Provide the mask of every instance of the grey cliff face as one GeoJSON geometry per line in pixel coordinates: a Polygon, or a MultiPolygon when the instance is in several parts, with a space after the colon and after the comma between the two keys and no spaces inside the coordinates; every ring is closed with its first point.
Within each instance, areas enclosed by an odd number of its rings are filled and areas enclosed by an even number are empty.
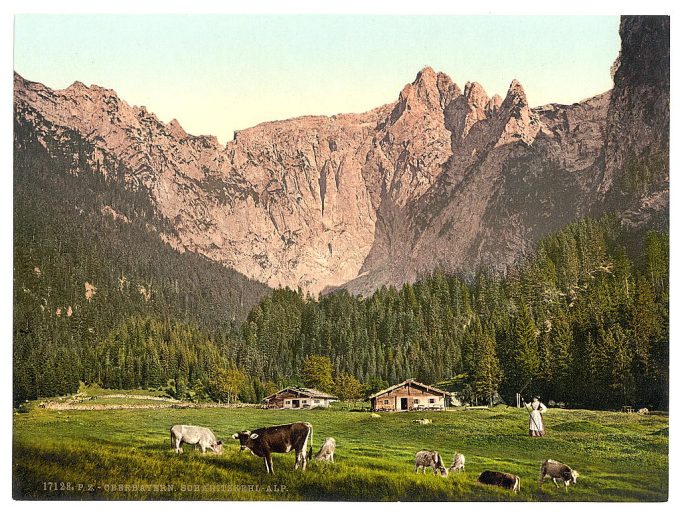
{"type": "Polygon", "coordinates": [[[15,75],[15,118],[30,125],[46,147],[75,132],[97,149],[86,159],[104,175],[113,177],[112,159],[123,166],[125,187],[147,191],[158,215],[173,228],[158,228],[159,237],[180,251],[191,250],[274,287],[288,286],[316,293],[343,286],[352,292],[367,294],[383,285],[401,285],[436,267],[467,272],[482,264],[502,269],[528,253],[535,239],[579,217],[618,209],[631,223],[640,224],[667,211],[668,165],[668,18],[623,17],[621,25],[622,49],[613,90],[571,106],[553,104],[531,109],[521,84],[513,80],[504,98],[488,96],[481,85],[472,82],[460,87],[449,76],[424,67],[394,102],[362,114],[310,117],[266,123],[239,132],[224,148],[212,137],[188,135],[176,120],[165,125],[143,107],[130,106],[111,90],[77,83],[59,92],[15,75]],[[630,168],[662,163],[662,170],[631,177],[630,168]]]}

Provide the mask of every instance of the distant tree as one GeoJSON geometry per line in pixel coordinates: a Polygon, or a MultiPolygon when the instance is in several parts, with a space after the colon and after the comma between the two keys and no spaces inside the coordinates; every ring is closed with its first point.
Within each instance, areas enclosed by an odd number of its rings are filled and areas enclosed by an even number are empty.
{"type": "Polygon", "coordinates": [[[515,359],[514,368],[516,388],[521,389],[527,382],[531,382],[538,374],[540,363],[538,351],[537,336],[538,334],[528,306],[522,302],[520,306],[518,317],[515,322],[513,335],[515,340],[515,359]]]}
{"type": "Polygon", "coordinates": [[[219,368],[210,380],[208,387],[208,391],[211,397],[217,401],[222,401],[228,403],[236,402],[238,394],[244,386],[246,382],[246,378],[245,374],[237,369],[225,369],[219,368]]]}
{"type": "Polygon", "coordinates": [[[335,378],[335,386],[334,393],[341,400],[355,400],[362,397],[364,387],[353,375],[346,373],[340,373],[335,378]]]}
{"type": "Polygon", "coordinates": [[[478,346],[478,361],[474,373],[473,389],[476,395],[490,402],[498,391],[502,378],[502,374],[498,358],[495,349],[495,344],[492,337],[486,333],[482,333],[480,339],[478,346]]]}
{"type": "Polygon", "coordinates": [[[388,382],[379,378],[373,377],[368,380],[364,386],[363,392],[363,396],[366,398],[388,387],[388,382]]]}
{"type": "Polygon", "coordinates": [[[304,385],[308,387],[318,389],[322,391],[332,391],[334,384],[332,376],[333,367],[330,358],[326,356],[316,355],[310,355],[303,364],[302,369],[302,376],[304,385]]]}

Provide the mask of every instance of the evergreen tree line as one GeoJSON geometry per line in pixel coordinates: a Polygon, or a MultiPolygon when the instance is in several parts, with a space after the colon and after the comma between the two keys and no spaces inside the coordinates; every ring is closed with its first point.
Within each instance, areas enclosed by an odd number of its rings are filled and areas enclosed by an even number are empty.
{"type": "Polygon", "coordinates": [[[383,287],[365,300],[341,291],[316,299],[288,289],[277,290],[255,307],[242,327],[241,336],[229,347],[230,359],[249,374],[279,383],[303,380],[300,369],[310,355],[328,356],[335,376],[346,374],[371,385],[396,383],[412,377],[429,384],[437,383],[461,393],[468,401],[487,402],[497,393],[512,404],[516,393],[541,395],[543,399],[591,408],[619,408],[623,405],[668,406],[668,237],[653,231],[645,236],[643,249],[631,256],[621,243],[628,240],[616,219],[580,220],[545,238],[537,247],[534,257],[502,277],[485,271],[470,280],[438,271],[416,283],[401,288],[383,287]]]}

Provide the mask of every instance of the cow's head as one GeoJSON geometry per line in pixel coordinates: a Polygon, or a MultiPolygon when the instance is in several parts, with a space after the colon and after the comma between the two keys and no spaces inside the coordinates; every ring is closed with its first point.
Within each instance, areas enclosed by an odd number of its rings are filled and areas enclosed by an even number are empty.
{"type": "Polygon", "coordinates": [[[252,433],[249,431],[244,431],[233,434],[233,439],[239,440],[240,446],[240,450],[243,451],[252,447],[253,441],[259,437],[257,433],[252,433]]]}
{"type": "Polygon", "coordinates": [[[440,475],[444,478],[448,477],[449,472],[449,468],[443,467],[445,466],[440,466],[438,469],[440,475]]]}
{"type": "Polygon", "coordinates": [[[213,452],[218,455],[222,453],[223,449],[223,442],[220,440],[219,440],[213,445],[212,450],[213,452]]]}
{"type": "Polygon", "coordinates": [[[571,482],[572,484],[576,484],[577,478],[579,477],[579,473],[575,470],[572,470],[571,473],[571,482]]]}

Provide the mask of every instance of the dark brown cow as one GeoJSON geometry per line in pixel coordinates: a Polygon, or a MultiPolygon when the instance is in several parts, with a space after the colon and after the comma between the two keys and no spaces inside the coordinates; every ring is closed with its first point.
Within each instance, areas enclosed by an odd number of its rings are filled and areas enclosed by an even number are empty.
{"type": "Polygon", "coordinates": [[[305,471],[307,460],[307,442],[312,447],[313,429],[309,422],[297,422],[292,424],[257,429],[252,431],[244,431],[236,433],[232,437],[240,442],[241,451],[248,449],[255,455],[264,458],[267,472],[273,475],[272,453],[287,453],[294,449],[296,454],[295,469],[301,466],[305,471]]]}
{"type": "Polygon", "coordinates": [[[512,474],[492,471],[487,470],[482,472],[478,478],[478,482],[482,484],[489,485],[511,490],[516,493],[516,492],[520,491],[520,477],[512,474]]]}

